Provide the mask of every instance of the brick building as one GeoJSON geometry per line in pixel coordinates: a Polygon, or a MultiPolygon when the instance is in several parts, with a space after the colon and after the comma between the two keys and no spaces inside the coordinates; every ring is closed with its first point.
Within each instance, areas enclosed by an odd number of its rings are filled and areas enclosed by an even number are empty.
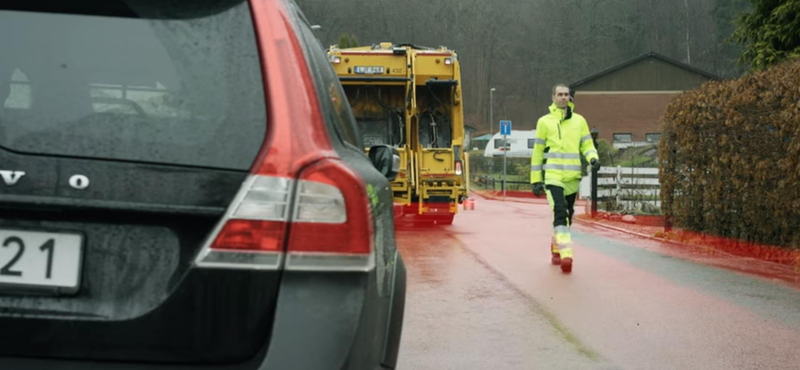
{"type": "Polygon", "coordinates": [[[599,132],[599,137],[612,143],[616,148],[658,142],[661,130],[661,117],[670,101],[678,93],[696,88],[710,80],[719,80],[719,77],[654,52],[650,52],[628,61],[573,83],[569,86],[573,94],[577,112],[586,118],[590,128],[596,128],[599,132]]]}

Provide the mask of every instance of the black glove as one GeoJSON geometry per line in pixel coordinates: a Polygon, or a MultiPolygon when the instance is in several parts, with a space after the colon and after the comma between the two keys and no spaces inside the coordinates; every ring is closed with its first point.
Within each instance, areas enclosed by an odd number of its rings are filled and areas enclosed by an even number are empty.
{"type": "Polygon", "coordinates": [[[598,160],[595,158],[594,158],[590,160],[590,164],[593,168],[594,169],[598,169],[600,168],[600,164],[598,160]]]}
{"type": "Polygon", "coordinates": [[[545,187],[543,183],[541,182],[537,182],[532,185],[532,189],[533,193],[537,196],[543,196],[545,193],[545,187]]]}

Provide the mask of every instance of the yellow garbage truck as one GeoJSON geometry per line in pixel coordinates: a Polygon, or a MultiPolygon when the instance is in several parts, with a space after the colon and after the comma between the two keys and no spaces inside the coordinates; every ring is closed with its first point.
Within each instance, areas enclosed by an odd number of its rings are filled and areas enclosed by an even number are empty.
{"type": "Polygon", "coordinates": [[[401,157],[401,169],[392,186],[396,211],[413,215],[418,220],[450,224],[469,193],[468,156],[463,147],[464,129],[460,66],[456,52],[443,47],[436,49],[407,44],[380,43],[372,46],[341,49],[334,46],[328,49],[328,57],[344,88],[366,147],[381,144],[387,144],[396,147],[401,157]]]}

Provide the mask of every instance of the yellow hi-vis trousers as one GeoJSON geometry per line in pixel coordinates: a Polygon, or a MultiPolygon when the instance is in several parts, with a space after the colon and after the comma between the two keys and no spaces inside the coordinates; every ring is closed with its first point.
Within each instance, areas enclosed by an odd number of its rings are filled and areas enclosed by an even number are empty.
{"type": "Polygon", "coordinates": [[[546,188],[547,199],[553,213],[553,238],[551,243],[552,253],[559,253],[561,258],[572,258],[573,256],[570,227],[574,213],[574,206],[577,195],[577,184],[568,184],[567,190],[563,187],[552,185],[547,185],[546,188]],[[571,191],[571,194],[564,193],[571,191]],[[570,190],[575,189],[575,191],[570,190]]]}

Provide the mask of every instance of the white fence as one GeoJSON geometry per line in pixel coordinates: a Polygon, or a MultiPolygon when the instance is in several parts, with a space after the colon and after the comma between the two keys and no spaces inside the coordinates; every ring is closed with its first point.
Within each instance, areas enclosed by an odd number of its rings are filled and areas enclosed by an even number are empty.
{"type": "MultiPolygon", "coordinates": [[[[598,173],[598,203],[613,202],[627,210],[642,209],[648,205],[660,208],[661,204],[659,192],[660,186],[658,176],[659,172],[657,168],[613,167],[602,167],[598,173]]],[[[591,197],[591,177],[587,176],[582,179],[580,187],[580,199],[586,199],[591,197]]]]}

